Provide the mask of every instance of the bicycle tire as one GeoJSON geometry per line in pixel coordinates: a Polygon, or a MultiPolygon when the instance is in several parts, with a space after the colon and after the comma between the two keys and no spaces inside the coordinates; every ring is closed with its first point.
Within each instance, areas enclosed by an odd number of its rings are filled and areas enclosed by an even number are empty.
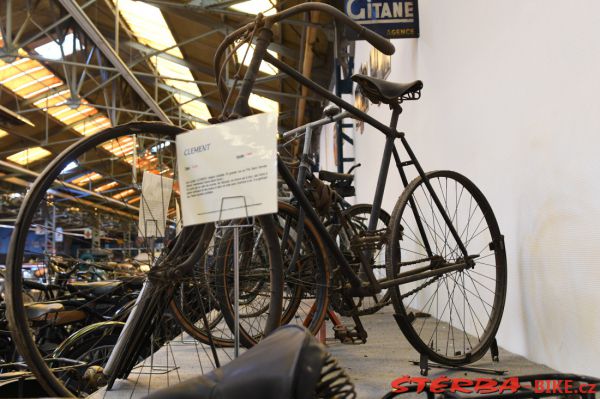
{"type": "Polygon", "coordinates": [[[294,320],[305,327],[313,334],[317,334],[327,314],[329,299],[329,282],[330,276],[325,247],[320,239],[314,226],[307,217],[303,219],[302,247],[299,249],[302,253],[295,266],[291,264],[298,234],[297,227],[294,232],[296,239],[288,238],[289,245],[284,249],[283,234],[290,236],[290,232],[286,233],[286,227],[289,223],[288,231],[298,224],[299,209],[291,204],[280,201],[277,216],[284,225],[278,227],[282,249],[282,254],[286,268],[284,274],[285,286],[289,295],[287,305],[284,300],[284,309],[282,319],[282,324],[288,324],[294,320]],[[301,268],[297,278],[293,273],[292,266],[301,268]]]}
{"type": "MultiPolygon", "coordinates": [[[[207,345],[213,344],[219,347],[230,347],[234,345],[233,330],[234,326],[232,305],[222,306],[227,300],[222,288],[226,273],[221,272],[218,268],[223,268],[221,261],[221,266],[215,264],[212,270],[205,270],[204,283],[209,292],[209,301],[214,300],[218,305],[217,314],[209,319],[210,338],[203,319],[191,320],[187,312],[181,309],[176,300],[171,301],[170,310],[181,326],[191,337],[207,345]]],[[[275,262],[270,260],[271,267],[269,279],[274,289],[271,293],[269,304],[265,305],[270,312],[270,316],[265,323],[262,331],[266,336],[281,324],[281,320],[277,320],[271,315],[278,312],[281,316],[282,311],[276,308],[282,307],[283,297],[283,285],[278,281],[282,281],[282,262],[275,262]],[[281,286],[281,290],[277,287],[281,286]]],[[[224,248],[231,249],[222,243],[215,244],[215,258],[225,257],[222,253],[218,254],[216,252],[224,248]]],[[[277,256],[277,247],[267,243],[269,257],[277,256]]],[[[226,229],[224,236],[230,243],[232,233],[226,229]]],[[[262,216],[257,219],[262,223],[268,216],[262,216]]],[[[240,328],[241,340],[244,334],[240,328]]]]}
{"type": "MultiPolygon", "coordinates": [[[[448,365],[461,365],[474,362],[482,357],[489,348],[500,324],[506,295],[506,257],[503,238],[490,205],[480,190],[466,177],[454,171],[433,171],[426,175],[432,187],[438,196],[470,255],[474,256],[475,266],[427,278],[390,289],[392,302],[401,330],[414,348],[432,361],[448,365]],[[491,292],[493,304],[483,300],[477,284],[491,292]],[[460,310],[454,301],[457,297],[456,287],[460,295],[464,294],[462,305],[464,317],[460,317],[460,310]],[[488,318],[485,327],[477,315],[483,309],[488,318]],[[477,276],[493,280],[487,286],[479,281],[477,276]],[[467,224],[458,223],[459,217],[467,213],[467,224]],[[469,300],[469,293],[472,298],[478,296],[480,302],[472,304],[469,300]],[[463,347],[455,337],[462,332],[463,347]],[[447,292],[447,304],[439,310],[447,292]],[[479,222],[471,231],[473,218],[479,222]],[[471,254],[470,248],[482,249],[471,254]],[[425,302],[423,296],[432,293],[425,302]],[[484,259],[495,264],[484,263],[484,259]],[[445,351],[443,341],[446,335],[445,351]],[[484,229],[480,225],[485,221],[484,229]]],[[[448,229],[441,226],[444,221],[439,213],[427,189],[424,178],[417,177],[407,186],[397,202],[391,217],[391,233],[387,256],[387,278],[392,279],[413,267],[418,267],[428,262],[431,271],[439,264],[460,263],[464,258],[448,229]],[[434,239],[435,248],[429,243],[433,256],[428,256],[425,243],[434,239]],[[427,222],[426,216],[433,215],[431,224],[427,222]],[[418,229],[417,215],[423,229],[418,229]]]]}

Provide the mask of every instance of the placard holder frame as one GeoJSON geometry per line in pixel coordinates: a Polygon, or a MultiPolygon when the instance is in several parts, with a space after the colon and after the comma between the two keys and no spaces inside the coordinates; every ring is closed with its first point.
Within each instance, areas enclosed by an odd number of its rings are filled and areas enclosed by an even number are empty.
{"type": "Polygon", "coordinates": [[[222,215],[224,208],[225,201],[228,200],[241,199],[243,202],[243,207],[245,211],[245,220],[249,220],[246,196],[240,195],[238,196],[226,196],[221,198],[221,201],[218,220],[214,223],[217,230],[233,229],[233,238],[234,282],[234,336],[234,359],[239,356],[240,341],[239,336],[239,324],[240,320],[239,309],[239,296],[240,292],[239,279],[239,232],[240,228],[251,227],[254,225],[254,217],[252,217],[252,222],[244,224],[224,224],[225,220],[223,220],[222,215]]]}

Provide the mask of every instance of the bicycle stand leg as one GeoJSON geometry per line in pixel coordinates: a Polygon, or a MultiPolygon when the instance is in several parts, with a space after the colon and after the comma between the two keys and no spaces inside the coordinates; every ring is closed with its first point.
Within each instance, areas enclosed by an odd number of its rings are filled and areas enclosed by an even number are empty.
{"type": "Polygon", "coordinates": [[[319,334],[319,340],[322,344],[326,344],[327,333],[326,326],[326,321],[324,320],[319,330],[318,336],[319,334]]]}
{"type": "Polygon", "coordinates": [[[409,361],[414,365],[418,365],[420,368],[421,375],[426,376],[429,369],[434,368],[440,368],[450,370],[470,371],[484,374],[503,375],[509,372],[506,370],[498,370],[480,367],[469,366],[465,365],[461,366],[452,366],[429,362],[427,357],[422,354],[419,361],[409,361]]]}
{"type": "Polygon", "coordinates": [[[420,358],[419,363],[420,373],[422,376],[426,376],[428,375],[429,365],[428,358],[426,355],[422,354],[420,354],[420,358]]]}
{"type": "Polygon", "coordinates": [[[491,354],[493,363],[494,362],[499,362],[499,351],[497,341],[495,337],[494,337],[491,344],[490,349],[491,354]]]}

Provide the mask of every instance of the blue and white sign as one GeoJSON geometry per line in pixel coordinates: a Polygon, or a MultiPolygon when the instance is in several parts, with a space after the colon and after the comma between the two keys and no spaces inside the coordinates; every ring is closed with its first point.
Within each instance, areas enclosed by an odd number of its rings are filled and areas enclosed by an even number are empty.
{"type": "Polygon", "coordinates": [[[398,0],[394,1],[384,0],[345,0],[345,13],[355,21],[364,26],[387,38],[415,38],[419,36],[418,0],[398,0]]]}

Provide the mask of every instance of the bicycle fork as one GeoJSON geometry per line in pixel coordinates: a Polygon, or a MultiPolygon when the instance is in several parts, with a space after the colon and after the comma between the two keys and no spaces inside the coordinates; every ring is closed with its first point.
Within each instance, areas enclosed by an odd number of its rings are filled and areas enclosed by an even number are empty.
{"type": "MultiPolygon", "coordinates": [[[[103,373],[107,381],[106,389],[110,390],[117,378],[126,378],[142,353],[143,345],[151,336],[157,321],[164,312],[166,305],[171,297],[165,298],[168,295],[172,295],[172,291],[165,287],[158,287],[154,282],[147,280],[144,284],[140,293],[104,369],[103,373]]],[[[150,350],[154,352],[153,342],[152,341],[150,350]]]]}

